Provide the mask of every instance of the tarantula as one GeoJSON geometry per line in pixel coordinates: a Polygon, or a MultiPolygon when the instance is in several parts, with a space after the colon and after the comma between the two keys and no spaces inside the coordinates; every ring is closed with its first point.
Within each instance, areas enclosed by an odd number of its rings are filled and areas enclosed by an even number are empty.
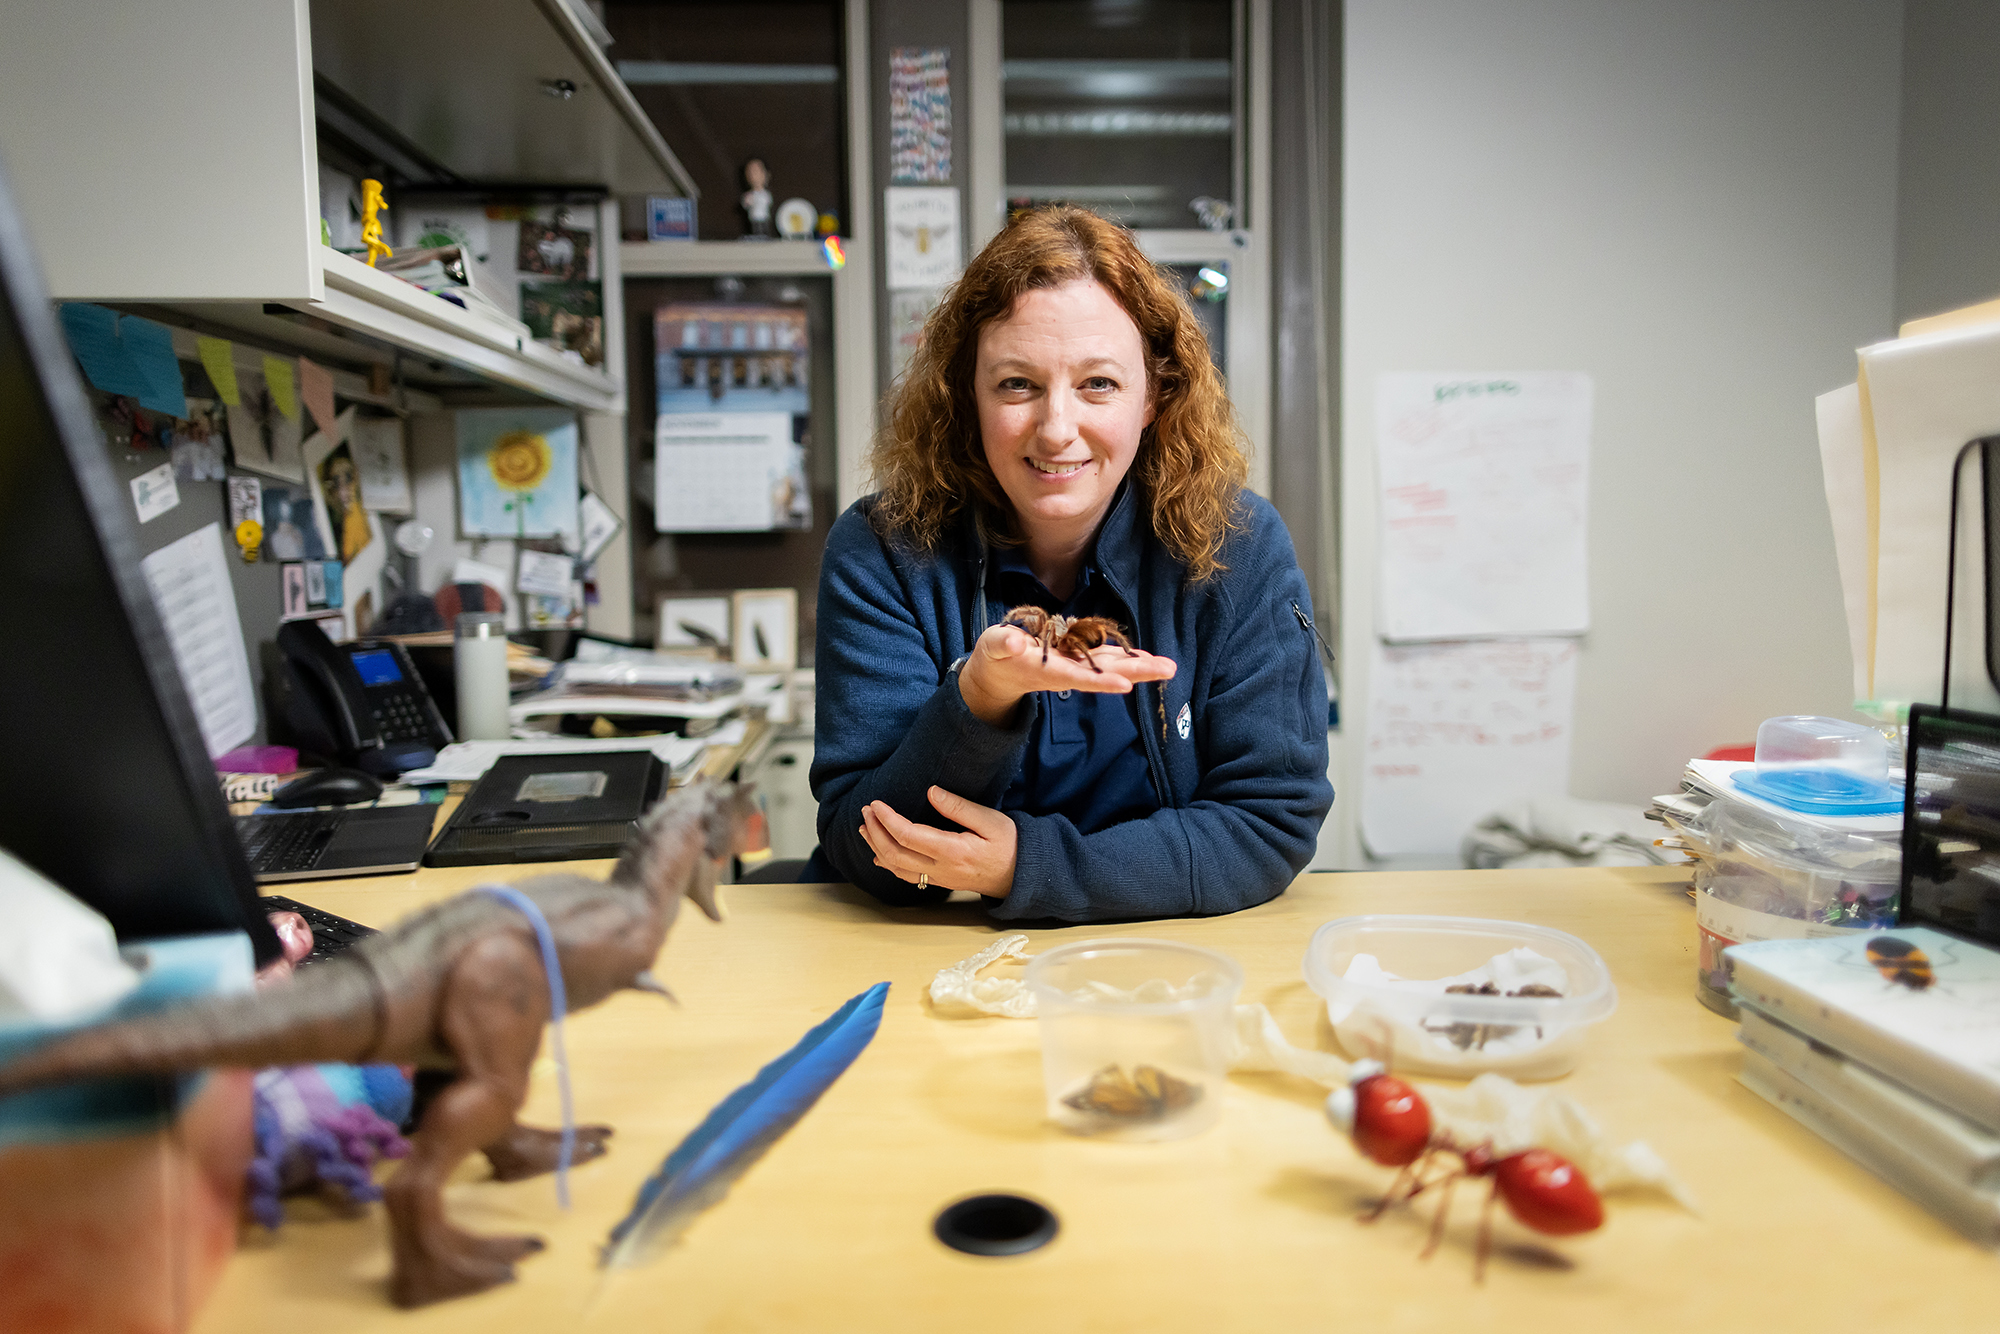
{"type": "Polygon", "coordinates": [[[1129,656],[1136,656],[1120,627],[1110,619],[1101,617],[1064,618],[1031,604],[1010,609],[1003,618],[1002,623],[1019,628],[1036,639],[1042,645],[1044,666],[1051,649],[1067,657],[1086,662],[1096,672],[1102,672],[1091,657],[1092,650],[1108,646],[1118,647],[1129,656]]]}

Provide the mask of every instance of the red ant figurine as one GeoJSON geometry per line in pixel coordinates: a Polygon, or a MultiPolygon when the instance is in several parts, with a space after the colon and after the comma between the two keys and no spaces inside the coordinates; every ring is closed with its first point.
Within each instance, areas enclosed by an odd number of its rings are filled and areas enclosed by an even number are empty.
{"type": "Polygon", "coordinates": [[[1360,1152],[1376,1164],[1400,1168],[1398,1176],[1381,1202],[1361,1221],[1373,1221],[1394,1204],[1408,1200],[1434,1185],[1445,1189],[1422,1258],[1429,1258],[1440,1243],[1453,1188],[1460,1177],[1491,1177],[1495,1183],[1480,1217],[1474,1278],[1482,1283],[1490,1242],[1491,1210],[1495,1197],[1504,1199],[1511,1213],[1525,1226],[1548,1235],[1570,1235],[1596,1230],[1604,1219],[1600,1200],[1580,1170],[1563,1157],[1543,1149],[1529,1149],[1502,1157],[1496,1156],[1490,1142],[1465,1149],[1433,1130],[1430,1109],[1413,1086],[1388,1074],[1381,1063],[1366,1059],[1353,1065],[1348,1086],[1334,1090],[1325,1101],[1328,1118],[1351,1138],[1360,1152]],[[1432,1156],[1441,1152],[1458,1156],[1460,1167],[1428,1182],[1422,1175],[1432,1156]]]}

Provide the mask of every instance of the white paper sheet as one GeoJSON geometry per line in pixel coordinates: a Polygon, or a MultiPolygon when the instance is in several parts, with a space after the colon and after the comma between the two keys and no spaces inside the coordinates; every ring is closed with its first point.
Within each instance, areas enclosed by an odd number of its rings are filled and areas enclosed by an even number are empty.
{"type": "Polygon", "coordinates": [[[516,585],[519,592],[554,597],[567,596],[574,575],[575,563],[573,558],[564,554],[525,549],[519,552],[516,585]]]}
{"type": "Polygon", "coordinates": [[[220,525],[211,523],[145,557],[140,564],[167,634],[181,679],[192,703],[208,754],[212,759],[248,742],[256,730],[257,709],[238,611],[231,586],[220,525]]]}
{"type": "MultiPolygon", "coordinates": [[[[1862,349],[1860,357],[1870,399],[1877,451],[1879,504],[1872,698],[1880,701],[1938,702],[1941,686],[1952,464],[1967,441],[2000,432],[2000,325],[1988,324],[1890,342],[1862,349]]],[[[1952,703],[1989,712],[2000,706],[2000,696],[1987,680],[1984,661],[1984,564],[1976,467],[1961,502],[1958,598],[1962,616],[1955,629],[1952,703]]]]}
{"type": "Polygon", "coordinates": [[[1362,790],[1362,834],[1369,851],[1380,856],[1453,854],[1477,820],[1495,809],[1526,798],[1567,794],[1578,647],[1569,639],[1523,639],[1374,647],[1371,665],[1362,790]]]}
{"type": "Polygon", "coordinates": [[[1815,402],[1824,487],[1831,518],[1853,662],[1854,699],[1871,698],[1868,683],[1870,646],[1868,604],[1870,573],[1868,561],[1870,537],[1860,397],[1858,382],[1819,396],[1815,402]]]}
{"type": "Polygon", "coordinates": [[[791,415],[779,413],[662,414],[657,418],[655,438],[655,527],[660,532],[763,531],[776,527],[776,494],[790,467],[792,452],[791,415]]]}
{"type": "Polygon", "coordinates": [[[356,419],[351,432],[351,443],[358,471],[362,502],[368,510],[405,516],[413,512],[413,501],[406,458],[403,421],[394,417],[356,419]]]}
{"type": "Polygon", "coordinates": [[[1491,374],[1384,373],[1378,381],[1377,404],[1381,590],[1377,624],[1383,638],[1399,642],[1496,636],[1578,634],[1587,630],[1586,526],[1592,383],[1582,372],[1491,374]]]}
{"type": "Polygon", "coordinates": [[[177,507],[180,502],[173,465],[164,463],[132,479],[129,484],[138,519],[143,524],[177,507]]]}

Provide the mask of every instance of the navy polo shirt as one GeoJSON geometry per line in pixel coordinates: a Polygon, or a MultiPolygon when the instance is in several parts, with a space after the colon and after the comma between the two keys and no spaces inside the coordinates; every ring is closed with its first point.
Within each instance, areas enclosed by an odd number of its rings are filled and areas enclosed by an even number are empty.
{"type": "MultiPolygon", "coordinates": [[[[1018,770],[1000,806],[1035,816],[1061,814],[1085,835],[1160,809],[1133,712],[1139,695],[1070,691],[1040,693],[1040,719],[1018,770]]],[[[1020,547],[994,547],[995,575],[990,591],[1001,603],[996,618],[1012,607],[1031,604],[1065,617],[1106,616],[1130,633],[1133,621],[1093,563],[1085,563],[1073,595],[1065,604],[1048,591],[1025,563],[1020,547]]]]}

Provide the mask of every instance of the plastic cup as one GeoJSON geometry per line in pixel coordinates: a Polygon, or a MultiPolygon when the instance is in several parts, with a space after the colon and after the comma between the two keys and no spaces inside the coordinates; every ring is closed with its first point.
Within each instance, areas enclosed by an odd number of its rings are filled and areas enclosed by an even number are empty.
{"type": "Polygon", "coordinates": [[[1137,939],[1098,939],[1061,946],[1032,959],[1025,980],[1036,998],[1049,1119],[1077,1134],[1135,1141],[1174,1140],[1204,1131],[1219,1121],[1231,1048],[1233,1009],[1244,981],[1241,967],[1224,954],[1175,942],[1137,939]]]}

